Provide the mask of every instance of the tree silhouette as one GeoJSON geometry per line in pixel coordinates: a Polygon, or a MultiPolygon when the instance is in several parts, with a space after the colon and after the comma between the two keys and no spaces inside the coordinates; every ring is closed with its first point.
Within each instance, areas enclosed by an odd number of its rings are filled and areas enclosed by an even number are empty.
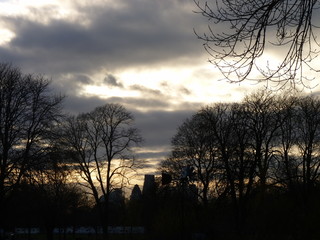
{"type": "MultiPolygon", "coordinates": [[[[264,89],[245,97],[241,103],[217,103],[202,108],[189,119],[182,123],[172,141],[172,153],[162,164],[162,169],[171,174],[175,178],[179,177],[182,168],[187,165],[194,166],[197,177],[193,181],[203,191],[206,186],[202,178],[209,176],[210,180],[207,191],[213,193],[207,196],[208,209],[214,209],[211,213],[213,218],[220,227],[216,227],[214,231],[227,231],[244,239],[251,239],[249,234],[258,234],[255,236],[267,236],[269,230],[275,231],[270,235],[284,234],[291,237],[300,232],[301,238],[309,238],[317,233],[316,224],[310,225],[318,214],[320,209],[315,205],[319,197],[320,155],[319,141],[320,107],[319,98],[312,96],[307,97],[292,95],[285,92],[279,95],[264,89]],[[289,221],[282,230],[275,224],[270,223],[275,221],[279,223],[283,221],[289,221]],[[304,222],[309,222],[290,230],[290,225],[297,225],[304,222]],[[273,215],[280,219],[274,219],[273,215]]],[[[172,183],[163,187],[164,189],[177,188],[176,184],[172,183]]],[[[201,214],[205,219],[210,219],[207,214],[205,218],[206,211],[201,214]]]]}
{"type": "Polygon", "coordinates": [[[319,7],[319,1],[313,0],[308,1],[300,0],[289,1],[277,0],[252,0],[248,1],[236,0],[220,0],[204,1],[194,0],[197,8],[197,12],[201,14],[212,23],[206,32],[197,35],[203,42],[204,47],[211,57],[210,62],[217,66],[226,78],[233,82],[240,82],[246,79],[252,79],[260,81],[266,80],[274,84],[280,88],[288,84],[292,87],[300,85],[306,86],[308,78],[303,76],[305,70],[317,70],[312,62],[319,51],[319,46],[317,39],[315,14],[319,7]],[[262,67],[260,59],[269,53],[274,55],[274,59],[269,59],[262,67]],[[281,51],[278,62],[274,67],[272,62],[276,61],[275,53],[281,51]]]}
{"type": "Polygon", "coordinates": [[[76,117],[70,117],[66,123],[64,138],[65,144],[73,153],[73,157],[81,178],[85,181],[85,187],[89,189],[95,200],[101,214],[101,221],[106,230],[108,223],[108,207],[110,194],[119,179],[126,178],[127,170],[131,169],[135,166],[136,162],[133,154],[132,149],[140,144],[142,139],[138,130],[133,127],[134,119],[131,113],[127,111],[124,107],[118,104],[108,104],[99,107],[88,113],[80,114],[76,117]]]}
{"type": "Polygon", "coordinates": [[[169,171],[175,179],[180,179],[185,176],[181,176],[183,170],[188,171],[190,167],[194,169],[194,176],[189,176],[187,172],[184,174],[192,181],[193,177],[198,180],[201,186],[200,198],[201,198],[204,204],[207,204],[209,195],[209,186],[214,179],[214,175],[217,170],[215,140],[208,126],[210,123],[206,121],[205,117],[199,113],[194,115],[191,119],[187,119],[179,128],[176,135],[172,139],[172,156],[161,164],[164,171],[169,171]]]}
{"type": "MultiPolygon", "coordinates": [[[[23,75],[18,68],[6,63],[1,63],[0,66],[0,208],[5,208],[4,200],[7,193],[13,189],[20,183],[22,179],[33,174],[31,170],[33,165],[38,164],[38,160],[46,153],[46,144],[51,133],[51,127],[59,121],[61,117],[61,105],[63,98],[60,96],[56,96],[49,91],[49,81],[41,76],[29,75],[23,75]]],[[[0,223],[5,218],[4,214],[1,214],[0,223]]]]}

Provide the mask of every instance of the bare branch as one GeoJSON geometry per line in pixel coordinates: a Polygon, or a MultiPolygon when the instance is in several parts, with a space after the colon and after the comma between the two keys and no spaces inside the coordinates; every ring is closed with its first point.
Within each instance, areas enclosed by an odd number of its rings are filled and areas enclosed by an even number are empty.
{"type": "Polygon", "coordinates": [[[299,86],[306,87],[310,87],[310,80],[315,79],[307,77],[306,72],[312,70],[315,74],[319,70],[312,63],[317,56],[319,51],[319,45],[315,31],[318,27],[314,23],[314,16],[319,7],[319,2],[315,0],[306,1],[302,0],[295,0],[291,1],[287,0],[252,0],[248,1],[234,0],[225,0],[208,2],[206,1],[202,2],[194,0],[195,4],[198,10],[195,12],[201,14],[214,24],[209,25],[207,33],[200,34],[195,31],[196,35],[203,43],[205,50],[209,53],[210,59],[209,61],[219,69],[225,78],[232,82],[241,82],[245,80],[253,80],[259,82],[267,82],[280,89],[286,87],[296,88],[299,86]],[[262,58],[271,52],[275,53],[279,52],[283,52],[279,61],[275,59],[269,59],[267,61],[279,62],[275,65],[266,64],[261,61],[262,58]]]}

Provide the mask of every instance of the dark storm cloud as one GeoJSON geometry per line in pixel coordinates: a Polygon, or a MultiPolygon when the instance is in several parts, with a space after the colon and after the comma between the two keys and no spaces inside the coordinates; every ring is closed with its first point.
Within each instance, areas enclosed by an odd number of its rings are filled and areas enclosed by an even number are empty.
{"type": "Polygon", "coordinates": [[[148,141],[148,146],[153,147],[168,147],[170,144],[170,140],[176,132],[177,128],[182,124],[184,120],[193,114],[199,109],[190,109],[192,110],[170,111],[150,111],[146,113],[144,112],[139,112],[135,111],[133,112],[136,119],[137,127],[142,129],[142,133],[144,137],[148,141]]]}
{"type": "Polygon", "coordinates": [[[122,1],[123,7],[117,8],[110,7],[107,3],[101,6],[91,6],[87,9],[78,7],[78,11],[85,12],[84,18],[90,22],[86,25],[80,25],[79,21],[73,22],[65,20],[54,20],[44,23],[33,21],[25,17],[7,17],[3,19],[17,35],[9,44],[9,52],[7,47],[0,47],[0,55],[5,56],[7,61],[12,61],[27,68],[33,68],[37,72],[50,74],[60,72],[93,72],[102,67],[114,69],[125,68],[129,66],[140,66],[170,62],[175,62],[182,65],[182,59],[190,59],[192,55],[196,56],[202,52],[192,30],[196,18],[185,2],[179,2],[172,0],[157,1],[139,0],[122,1]]]}

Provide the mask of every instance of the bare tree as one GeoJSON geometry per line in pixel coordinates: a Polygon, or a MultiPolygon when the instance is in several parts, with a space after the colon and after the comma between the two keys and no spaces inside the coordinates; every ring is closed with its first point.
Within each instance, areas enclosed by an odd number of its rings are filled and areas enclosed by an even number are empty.
{"type": "Polygon", "coordinates": [[[173,175],[175,179],[180,179],[184,168],[190,167],[194,168],[196,180],[199,184],[201,190],[200,197],[205,205],[207,206],[209,194],[210,196],[209,188],[213,181],[217,170],[217,166],[215,142],[213,135],[210,131],[209,123],[205,117],[199,112],[190,119],[188,119],[180,126],[176,135],[172,139],[172,156],[162,163],[162,167],[173,175]]]}
{"type": "Polygon", "coordinates": [[[298,115],[297,120],[300,124],[297,124],[298,136],[298,142],[297,142],[300,154],[301,160],[301,165],[299,169],[301,170],[302,180],[304,191],[304,196],[308,196],[315,184],[319,180],[320,172],[320,132],[320,99],[313,97],[306,97],[299,99],[297,114],[298,115]]]}
{"type": "Polygon", "coordinates": [[[243,104],[246,112],[245,117],[248,130],[251,135],[250,147],[255,159],[257,166],[257,175],[262,193],[266,190],[267,183],[270,179],[269,171],[270,165],[273,160],[278,143],[277,139],[280,137],[280,128],[284,121],[281,114],[282,110],[282,105],[281,103],[283,99],[279,99],[271,92],[262,90],[245,97],[243,104]]]}
{"type": "Polygon", "coordinates": [[[172,156],[162,163],[162,166],[173,175],[181,173],[181,169],[186,166],[191,166],[195,169],[196,177],[196,181],[201,187],[201,197],[205,205],[211,197],[231,199],[234,209],[235,222],[239,231],[241,223],[244,219],[246,206],[256,180],[256,169],[258,165],[251,148],[252,135],[247,123],[247,113],[244,104],[224,104],[220,103],[210,106],[204,107],[191,118],[186,120],[179,128],[177,133],[172,140],[172,156]],[[210,196],[210,192],[215,193],[210,196]]]}
{"type": "Polygon", "coordinates": [[[315,13],[319,7],[319,1],[315,0],[295,0],[291,1],[275,0],[251,0],[247,1],[237,0],[214,0],[210,1],[194,0],[199,13],[212,22],[206,33],[196,34],[203,42],[205,48],[211,57],[210,62],[217,66],[226,78],[233,82],[240,82],[246,79],[252,79],[260,81],[266,80],[273,83],[280,88],[288,84],[292,87],[299,85],[305,85],[309,79],[304,76],[304,70],[316,70],[312,62],[319,52],[319,45],[317,41],[317,35],[315,21],[317,17],[315,13]],[[276,59],[270,59],[262,66],[259,60],[268,53],[283,52],[280,60],[274,67],[272,64],[276,59]]]}
{"type": "Polygon", "coordinates": [[[250,194],[252,193],[253,186],[256,182],[256,174],[257,162],[251,150],[251,144],[252,136],[247,123],[246,110],[243,104],[223,104],[219,103],[201,110],[202,114],[207,118],[208,126],[213,133],[212,137],[216,139],[216,146],[219,165],[217,178],[221,184],[221,189],[223,190],[218,197],[222,199],[230,199],[233,206],[235,225],[236,229],[240,234],[242,230],[242,226],[245,220],[246,214],[246,209],[250,194]]]}
{"type": "Polygon", "coordinates": [[[298,127],[299,123],[297,120],[297,105],[300,99],[296,96],[293,96],[287,93],[285,96],[285,94],[281,97],[280,106],[280,110],[279,114],[283,122],[280,126],[279,131],[279,135],[276,140],[279,149],[275,149],[274,160],[273,164],[271,171],[273,171],[272,175],[274,175],[276,182],[284,187],[290,191],[294,188],[299,180],[298,174],[299,164],[298,157],[295,153],[295,149],[298,139],[298,127]]]}
{"type": "Polygon", "coordinates": [[[0,205],[3,206],[3,201],[7,192],[11,190],[28,174],[32,174],[29,169],[39,158],[45,151],[46,145],[44,144],[50,133],[50,129],[52,125],[59,121],[61,114],[61,105],[63,98],[52,94],[49,90],[49,81],[40,76],[28,75],[23,75],[19,69],[9,64],[3,63],[0,66],[0,205]]]}
{"type": "Polygon", "coordinates": [[[77,117],[71,117],[67,122],[65,130],[65,138],[66,144],[74,153],[74,159],[79,170],[80,175],[86,184],[84,186],[89,188],[95,199],[97,205],[105,212],[101,219],[104,226],[108,225],[108,204],[111,191],[116,184],[116,181],[126,176],[125,171],[134,167],[136,163],[132,150],[142,142],[142,138],[139,133],[138,129],[133,127],[134,117],[124,107],[118,104],[108,104],[99,107],[88,113],[78,115],[77,117]]]}

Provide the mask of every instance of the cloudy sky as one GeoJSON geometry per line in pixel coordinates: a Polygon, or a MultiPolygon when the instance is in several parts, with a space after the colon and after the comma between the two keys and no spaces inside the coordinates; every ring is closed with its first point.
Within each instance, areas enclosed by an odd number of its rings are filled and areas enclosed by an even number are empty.
{"type": "MultiPolygon", "coordinates": [[[[206,104],[219,101],[236,101],[241,99],[245,93],[258,87],[249,83],[234,85],[221,81],[222,75],[208,63],[208,56],[194,33],[194,29],[200,30],[207,26],[206,19],[193,12],[196,8],[192,0],[79,0],[0,0],[0,61],[10,62],[19,67],[23,72],[41,74],[51,79],[53,89],[66,95],[65,110],[73,114],[90,111],[96,107],[108,103],[120,103],[134,114],[137,126],[140,130],[145,140],[144,146],[139,153],[139,157],[147,160],[152,167],[165,158],[170,150],[170,140],[179,125],[189,116],[206,104]]],[[[154,172],[151,167],[147,172],[154,172]]]]}

